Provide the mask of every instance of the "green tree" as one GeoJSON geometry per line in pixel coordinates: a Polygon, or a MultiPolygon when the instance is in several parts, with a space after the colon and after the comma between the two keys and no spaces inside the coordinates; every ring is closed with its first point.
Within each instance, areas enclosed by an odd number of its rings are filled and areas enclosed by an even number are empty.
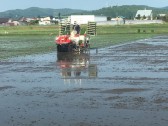
{"type": "Polygon", "coordinates": [[[136,18],[136,19],[140,20],[141,18],[140,14],[138,14],[136,18]]]}
{"type": "Polygon", "coordinates": [[[146,18],[145,14],[142,19],[145,20],[143,19],[147,19],[146,18]]]}
{"type": "Polygon", "coordinates": [[[37,25],[39,22],[39,20],[31,20],[29,24],[30,25],[37,25]]]}
{"type": "Polygon", "coordinates": [[[163,17],[162,20],[166,22],[168,22],[168,15],[167,15],[163,17]]]}
{"type": "Polygon", "coordinates": [[[107,19],[107,21],[110,21],[111,19],[112,18],[108,16],[107,19]]]}
{"type": "Polygon", "coordinates": [[[61,13],[59,11],[58,15],[58,19],[61,19],[61,13]]]}

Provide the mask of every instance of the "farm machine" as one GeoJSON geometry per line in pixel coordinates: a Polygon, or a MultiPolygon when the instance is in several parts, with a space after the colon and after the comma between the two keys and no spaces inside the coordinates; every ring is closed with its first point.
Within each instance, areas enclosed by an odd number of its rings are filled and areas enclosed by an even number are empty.
{"type": "Polygon", "coordinates": [[[81,29],[79,25],[78,24],[74,24],[72,27],[70,23],[60,23],[59,26],[59,34],[56,38],[55,42],[57,46],[57,51],[60,52],[80,52],[86,50],[88,50],[90,47],[90,42],[89,44],[90,38],[90,34],[89,34],[85,31],[82,35],[81,30],[81,29]]]}

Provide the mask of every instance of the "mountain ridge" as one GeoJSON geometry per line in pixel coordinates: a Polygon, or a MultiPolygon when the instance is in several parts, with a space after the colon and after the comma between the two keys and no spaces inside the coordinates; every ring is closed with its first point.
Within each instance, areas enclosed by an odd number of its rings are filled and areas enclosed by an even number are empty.
{"type": "Polygon", "coordinates": [[[31,7],[26,9],[21,9],[9,10],[2,12],[0,12],[0,17],[3,18],[1,17],[8,18],[16,18],[16,16],[19,17],[36,17],[41,16],[39,17],[48,16],[58,16],[59,12],[60,13],[63,15],[67,15],[73,13],[81,13],[85,10],[72,9],[66,8],[59,9],[45,8],[35,7],[31,7]]]}
{"type": "Polygon", "coordinates": [[[155,16],[158,14],[163,13],[164,13],[168,14],[168,6],[161,8],[151,7],[143,5],[124,5],[120,6],[116,6],[106,7],[96,10],[91,10],[91,11],[75,9],[65,8],[60,9],[44,8],[36,7],[32,7],[25,9],[21,9],[9,10],[2,12],[0,12],[0,18],[12,18],[29,17],[40,17],[51,16],[55,17],[59,15],[64,16],[66,16],[74,14],[89,14],[100,15],[114,17],[121,15],[127,18],[132,18],[136,14],[137,10],[144,9],[152,9],[155,16]]]}

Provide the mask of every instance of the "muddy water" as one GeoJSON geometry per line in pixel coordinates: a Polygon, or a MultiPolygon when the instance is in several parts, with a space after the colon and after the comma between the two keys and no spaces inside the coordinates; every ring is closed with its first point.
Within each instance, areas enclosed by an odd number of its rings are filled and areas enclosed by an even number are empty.
{"type": "Polygon", "coordinates": [[[48,54],[25,56],[27,57],[19,57],[6,60],[0,62],[0,124],[4,126],[80,126],[106,126],[104,125],[113,126],[150,126],[167,126],[168,122],[168,50],[168,36],[160,36],[151,39],[141,40],[132,43],[109,47],[96,50],[92,50],[88,53],[82,54],[73,54],[59,53],[53,52],[48,54]]]}

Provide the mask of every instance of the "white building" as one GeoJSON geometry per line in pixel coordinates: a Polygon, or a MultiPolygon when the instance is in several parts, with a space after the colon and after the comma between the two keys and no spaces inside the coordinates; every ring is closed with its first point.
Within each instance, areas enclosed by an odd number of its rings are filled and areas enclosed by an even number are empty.
{"type": "Polygon", "coordinates": [[[167,16],[165,15],[167,14],[158,14],[158,16],[163,17],[167,16]]]}
{"type": "Polygon", "coordinates": [[[71,24],[75,24],[73,23],[75,22],[79,24],[87,24],[89,22],[93,22],[91,21],[95,22],[98,22],[107,21],[107,17],[103,16],[88,15],[72,15],[68,17],[68,22],[69,20],[71,24]]]}
{"type": "Polygon", "coordinates": [[[146,20],[153,20],[153,15],[152,10],[148,10],[144,9],[145,10],[138,10],[135,17],[136,20],[139,16],[141,21],[143,19],[146,20]],[[145,19],[143,18],[146,17],[145,19]]]}
{"type": "Polygon", "coordinates": [[[39,25],[50,25],[51,24],[51,20],[50,17],[46,17],[44,18],[40,18],[39,25]]]}

